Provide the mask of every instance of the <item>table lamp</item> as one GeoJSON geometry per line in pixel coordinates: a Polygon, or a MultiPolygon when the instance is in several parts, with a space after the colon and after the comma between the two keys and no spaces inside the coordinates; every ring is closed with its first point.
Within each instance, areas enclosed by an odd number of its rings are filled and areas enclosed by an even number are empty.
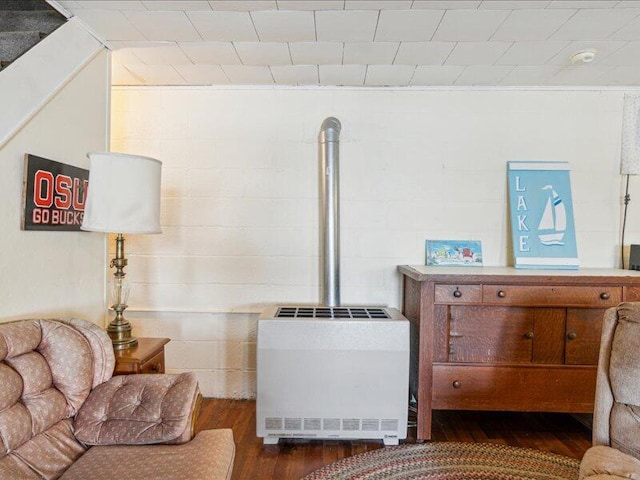
{"type": "Polygon", "coordinates": [[[621,265],[624,270],[624,240],[626,224],[627,210],[630,201],[629,188],[629,179],[630,175],[636,175],[640,174],[640,96],[636,96],[624,94],[622,133],[621,160],[620,171],[621,175],[626,175],[626,186],[624,200],[624,209],[621,236],[621,265]]]}
{"type": "Polygon", "coordinates": [[[111,285],[111,295],[112,307],[116,315],[108,326],[107,331],[116,350],[128,348],[137,344],[137,339],[131,335],[131,324],[124,317],[123,313],[127,306],[129,286],[125,279],[124,267],[128,264],[124,254],[124,234],[140,234],[161,233],[160,222],[160,202],[161,162],[152,158],[134,155],[106,152],[92,152],[87,155],[90,161],[89,183],[82,226],[81,230],[116,234],[116,247],[115,258],[111,260],[110,267],[115,267],[114,279],[111,285]]]}

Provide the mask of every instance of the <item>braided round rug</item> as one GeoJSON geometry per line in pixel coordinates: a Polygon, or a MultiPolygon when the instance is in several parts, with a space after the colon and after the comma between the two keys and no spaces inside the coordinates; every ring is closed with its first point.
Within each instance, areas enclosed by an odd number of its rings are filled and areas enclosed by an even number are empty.
{"type": "Polygon", "coordinates": [[[569,457],[537,450],[485,443],[433,442],[422,444],[411,444],[394,447],[387,447],[346,458],[321,468],[306,476],[301,480],[415,480],[419,479],[438,480],[574,480],[578,478],[579,461],[569,457]]]}

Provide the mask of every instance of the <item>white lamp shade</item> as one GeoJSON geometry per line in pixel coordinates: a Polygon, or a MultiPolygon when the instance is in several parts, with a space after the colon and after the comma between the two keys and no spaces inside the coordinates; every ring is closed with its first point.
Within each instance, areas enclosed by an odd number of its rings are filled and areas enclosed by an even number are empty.
{"type": "Polygon", "coordinates": [[[636,175],[640,174],[640,96],[634,96],[626,94],[624,96],[622,135],[621,162],[620,173],[624,175],[636,175]]]}
{"type": "Polygon", "coordinates": [[[134,155],[105,152],[92,152],[87,155],[90,160],[89,183],[83,221],[81,229],[98,232],[132,234],[161,233],[160,216],[161,162],[152,158],[134,155]]]}

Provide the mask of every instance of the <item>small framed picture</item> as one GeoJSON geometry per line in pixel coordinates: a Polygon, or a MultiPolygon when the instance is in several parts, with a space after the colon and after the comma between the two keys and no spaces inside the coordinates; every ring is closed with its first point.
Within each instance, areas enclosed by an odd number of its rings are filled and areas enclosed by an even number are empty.
{"type": "Polygon", "coordinates": [[[426,240],[426,265],[431,266],[482,266],[482,257],[481,242],[472,240],[426,240]]]}

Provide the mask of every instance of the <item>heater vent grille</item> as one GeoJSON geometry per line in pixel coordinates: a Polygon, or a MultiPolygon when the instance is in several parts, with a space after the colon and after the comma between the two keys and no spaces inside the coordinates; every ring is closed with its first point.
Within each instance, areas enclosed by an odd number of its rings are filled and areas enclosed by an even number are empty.
{"type": "Polygon", "coordinates": [[[367,418],[363,419],[355,418],[329,418],[309,417],[305,418],[285,417],[265,417],[265,429],[271,431],[370,431],[389,431],[394,432],[398,431],[399,423],[399,419],[381,419],[367,418]]]}
{"type": "Polygon", "coordinates": [[[380,308],[361,307],[357,308],[353,307],[279,307],[275,316],[277,318],[314,318],[359,319],[389,319],[390,317],[384,309],[380,308]]]}

